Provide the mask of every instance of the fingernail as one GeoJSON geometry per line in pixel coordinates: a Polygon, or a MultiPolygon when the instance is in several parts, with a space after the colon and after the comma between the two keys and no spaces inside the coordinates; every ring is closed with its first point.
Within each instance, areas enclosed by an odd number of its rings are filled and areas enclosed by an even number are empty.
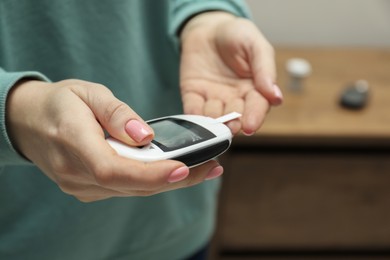
{"type": "Polygon", "coordinates": [[[168,178],[168,182],[170,183],[173,183],[181,181],[185,179],[189,174],[189,168],[185,166],[183,166],[173,171],[168,178]]]}
{"type": "Polygon", "coordinates": [[[214,179],[222,175],[224,170],[222,166],[218,166],[214,168],[207,174],[207,175],[205,179],[205,180],[209,180],[214,179]]]}
{"type": "Polygon", "coordinates": [[[147,137],[151,135],[152,135],[152,131],[148,128],[144,124],[137,120],[133,119],[133,120],[128,121],[125,127],[125,130],[130,137],[137,142],[141,142],[142,141],[147,137]]]}
{"type": "Polygon", "coordinates": [[[275,105],[280,105],[282,103],[283,99],[283,95],[279,87],[275,84],[273,84],[273,88],[275,96],[276,96],[276,100],[274,104],[275,105]]]}
{"type": "Polygon", "coordinates": [[[254,135],[255,132],[247,132],[243,131],[242,133],[246,136],[250,136],[254,135]]]}

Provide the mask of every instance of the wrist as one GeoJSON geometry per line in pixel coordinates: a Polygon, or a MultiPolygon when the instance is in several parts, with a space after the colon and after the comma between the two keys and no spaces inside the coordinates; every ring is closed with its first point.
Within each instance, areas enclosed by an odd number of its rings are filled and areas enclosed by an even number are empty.
{"type": "Polygon", "coordinates": [[[205,29],[215,29],[219,24],[227,22],[236,19],[236,18],[237,17],[230,13],[221,11],[210,11],[206,12],[203,12],[196,15],[191,18],[184,26],[180,34],[180,38],[182,43],[190,34],[200,28],[205,29]]]}
{"type": "Polygon", "coordinates": [[[30,79],[22,79],[14,85],[8,94],[6,104],[6,112],[5,116],[7,133],[12,144],[14,148],[23,155],[25,154],[22,151],[20,140],[20,136],[24,136],[24,131],[22,131],[33,119],[29,116],[34,107],[39,103],[39,99],[42,95],[36,93],[38,92],[36,87],[40,88],[42,84],[49,84],[46,82],[30,79]]]}

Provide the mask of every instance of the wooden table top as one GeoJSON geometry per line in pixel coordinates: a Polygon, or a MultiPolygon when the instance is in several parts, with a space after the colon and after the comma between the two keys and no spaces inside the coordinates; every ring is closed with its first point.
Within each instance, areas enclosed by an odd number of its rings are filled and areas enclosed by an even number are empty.
{"type": "MultiPolygon", "coordinates": [[[[276,48],[276,59],[278,75],[277,83],[281,88],[285,98],[284,104],[279,107],[272,108],[263,126],[255,135],[261,139],[281,140],[284,142],[288,140],[323,140],[327,142],[331,140],[343,141],[350,140],[356,143],[357,140],[375,141],[380,144],[387,140],[390,145],[390,49],[336,48],[332,49],[326,48],[276,48]],[[340,106],[339,101],[341,93],[349,84],[361,79],[368,81],[370,87],[368,104],[361,110],[349,110],[340,106]],[[303,88],[301,93],[295,93],[288,88],[290,78],[285,68],[286,61],[291,58],[303,58],[310,62],[313,71],[303,82],[303,88]]],[[[244,142],[247,138],[241,136],[239,139],[244,142]]]]}

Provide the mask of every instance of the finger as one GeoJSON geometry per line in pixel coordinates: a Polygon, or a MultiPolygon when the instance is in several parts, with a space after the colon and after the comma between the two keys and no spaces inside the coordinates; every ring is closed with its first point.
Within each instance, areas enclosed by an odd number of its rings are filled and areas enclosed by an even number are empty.
{"type": "Polygon", "coordinates": [[[223,171],[223,167],[221,172],[220,169],[221,167],[217,160],[212,160],[191,169],[189,178],[183,181],[186,185],[187,186],[192,186],[200,183],[206,180],[208,180],[212,179],[221,175],[223,171]]]}
{"type": "Polygon", "coordinates": [[[163,192],[184,188],[196,185],[208,180],[214,179],[222,175],[224,170],[222,166],[215,160],[211,160],[198,166],[191,168],[189,172],[187,177],[179,181],[173,183],[169,182],[162,186],[158,189],[151,189],[147,190],[147,189],[140,190],[132,192],[138,196],[147,196],[163,192]]]}
{"type": "Polygon", "coordinates": [[[81,134],[75,138],[74,142],[76,144],[71,155],[77,158],[82,158],[83,168],[88,176],[92,176],[91,183],[101,187],[107,189],[130,195],[139,194],[153,194],[161,190],[170,183],[178,182],[186,178],[189,173],[189,168],[179,161],[168,160],[150,163],[146,163],[126,158],[118,155],[115,151],[101,135],[98,131],[92,131],[87,134],[81,134]]]}
{"type": "Polygon", "coordinates": [[[161,189],[170,183],[178,182],[188,177],[189,171],[188,167],[178,161],[168,160],[146,163],[122,157],[115,154],[105,161],[99,162],[94,169],[97,184],[103,187],[122,192],[127,193],[135,190],[155,192],[161,189]]]}
{"type": "MultiPolygon", "coordinates": [[[[225,111],[224,114],[227,114],[233,112],[237,112],[242,114],[244,110],[244,100],[240,98],[236,98],[226,103],[225,107],[225,111]]],[[[235,119],[237,120],[230,121],[225,124],[229,127],[233,134],[237,134],[240,131],[241,127],[241,123],[240,119],[235,119]]]]}
{"type": "Polygon", "coordinates": [[[96,186],[92,187],[82,194],[79,194],[75,197],[81,201],[86,202],[91,202],[105,199],[115,197],[131,197],[135,196],[142,197],[154,195],[163,192],[176,189],[178,188],[163,188],[159,190],[152,191],[144,190],[130,190],[127,192],[120,192],[108,189],[101,189],[100,187],[96,186]]]}
{"type": "Polygon", "coordinates": [[[85,88],[77,89],[79,95],[92,111],[104,129],[106,129],[110,135],[119,140],[130,145],[137,146],[149,143],[153,138],[154,133],[150,126],[146,123],[127,105],[116,98],[114,96],[110,90],[101,85],[89,83],[83,83],[85,88]]]}
{"type": "Polygon", "coordinates": [[[224,110],[224,105],[222,101],[217,99],[210,99],[205,102],[204,107],[203,113],[204,115],[209,117],[216,118],[222,115],[224,110]]]}
{"type": "Polygon", "coordinates": [[[113,190],[107,189],[100,186],[92,185],[85,185],[73,182],[74,183],[67,183],[69,184],[59,186],[62,191],[67,194],[71,195],[75,197],[79,200],[83,202],[89,202],[101,200],[113,197],[122,197],[129,196],[131,195],[127,194],[113,190]]]}
{"type": "Polygon", "coordinates": [[[198,115],[203,114],[203,109],[205,101],[203,97],[198,94],[191,92],[183,94],[182,98],[184,111],[185,114],[191,114],[198,115]]]}
{"type": "Polygon", "coordinates": [[[269,102],[258,92],[254,90],[248,92],[245,98],[245,104],[244,113],[242,117],[242,129],[245,135],[251,135],[259,129],[269,109],[269,102]]]}
{"type": "Polygon", "coordinates": [[[274,54],[274,50],[273,48],[260,32],[249,49],[250,60],[252,73],[256,89],[273,105],[278,105],[282,103],[283,97],[282,93],[279,87],[274,83],[276,80],[276,70],[274,54]]]}
{"type": "Polygon", "coordinates": [[[208,180],[214,179],[222,175],[223,173],[223,168],[216,160],[212,160],[205,163],[195,167],[191,168],[189,176],[185,179],[179,182],[170,185],[165,187],[164,191],[177,189],[180,188],[193,186],[201,183],[208,180]]]}

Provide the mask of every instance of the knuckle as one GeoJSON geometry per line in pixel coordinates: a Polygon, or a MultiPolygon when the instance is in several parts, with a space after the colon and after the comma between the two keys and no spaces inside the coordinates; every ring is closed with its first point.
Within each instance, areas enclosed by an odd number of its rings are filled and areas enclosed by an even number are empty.
{"type": "Polygon", "coordinates": [[[89,88],[90,86],[90,90],[96,91],[104,94],[113,95],[112,91],[107,87],[105,85],[98,83],[90,83],[89,88]]]}
{"type": "Polygon", "coordinates": [[[66,180],[68,176],[70,176],[74,175],[73,170],[74,170],[70,163],[69,163],[65,160],[62,159],[61,156],[56,156],[55,154],[50,156],[52,173],[53,171],[57,177],[57,180],[61,182],[66,180]]]}
{"type": "Polygon", "coordinates": [[[61,180],[57,180],[57,185],[59,186],[60,190],[66,194],[74,196],[77,196],[78,189],[75,186],[68,182],[62,179],[61,180]]]}
{"type": "Polygon", "coordinates": [[[159,192],[154,191],[142,190],[143,191],[139,191],[135,192],[135,196],[142,197],[149,197],[158,193],[159,192]]]}
{"type": "Polygon", "coordinates": [[[137,184],[137,192],[136,190],[137,195],[142,196],[147,196],[152,195],[154,194],[156,190],[160,189],[162,185],[161,183],[161,179],[158,174],[153,174],[148,167],[148,163],[142,163],[140,164],[134,165],[132,177],[132,181],[137,184]]]}
{"type": "Polygon", "coordinates": [[[269,56],[274,57],[275,55],[275,50],[273,46],[267,41],[266,40],[266,44],[267,52],[271,55],[269,56]]]}
{"type": "Polygon", "coordinates": [[[96,183],[103,187],[105,186],[109,186],[113,183],[115,175],[114,172],[114,170],[105,163],[103,162],[104,163],[100,162],[102,163],[97,163],[94,167],[92,171],[93,171],[93,175],[95,178],[96,183]]]}
{"type": "Polygon", "coordinates": [[[100,197],[84,196],[73,196],[81,202],[85,203],[89,203],[104,199],[107,197],[100,197]]]}
{"type": "Polygon", "coordinates": [[[96,201],[92,199],[92,198],[79,196],[75,196],[75,198],[79,200],[81,202],[85,203],[89,203],[94,201],[96,201]]]}
{"type": "Polygon", "coordinates": [[[186,187],[189,187],[194,186],[202,182],[203,180],[203,178],[187,178],[184,182],[186,187]]]}
{"type": "Polygon", "coordinates": [[[47,129],[48,137],[49,135],[49,140],[52,140],[62,145],[69,143],[71,139],[70,138],[75,135],[74,126],[73,128],[74,123],[71,118],[65,117],[58,121],[57,125],[47,129]]]}
{"type": "Polygon", "coordinates": [[[113,101],[109,103],[104,112],[103,119],[104,121],[109,123],[113,121],[117,118],[117,115],[120,115],[127,112],[128,108],[128,107],[124,102],[117,100],[113,100],[113,101]]]}
{"type": "Polygon", "coordinates": [[[83,85],[87,82],[82,80],[76,79],[67,79],[65,80],[59,81],[59,83],[61,83],[65,85],[83,85]]]}

